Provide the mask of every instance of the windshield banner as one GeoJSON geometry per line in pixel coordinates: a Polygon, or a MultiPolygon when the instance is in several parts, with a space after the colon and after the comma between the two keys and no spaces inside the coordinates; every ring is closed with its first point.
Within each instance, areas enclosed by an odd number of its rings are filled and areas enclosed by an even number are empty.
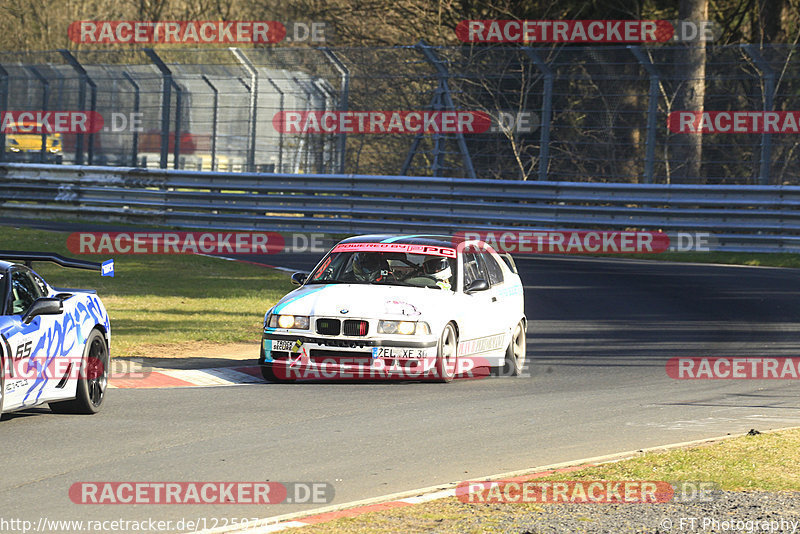
{"type": "Polygon", "coordinates": [[[331,252],[352,252],[359,251],[382,252],[399,252],[413,254],[440,256],[452,258],[456,258],[456,250],[453,248],[434,246],[411,244],[389,243],[372,243],[361,242],[357,243],[342,243],[337,245],[331,252]]]}

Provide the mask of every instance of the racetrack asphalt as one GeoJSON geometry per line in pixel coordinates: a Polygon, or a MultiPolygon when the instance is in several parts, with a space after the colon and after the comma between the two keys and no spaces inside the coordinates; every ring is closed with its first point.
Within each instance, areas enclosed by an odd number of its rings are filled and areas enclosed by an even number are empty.
{"type": "MultiPolygon", "coordinates": [[[[260,384],[213,388],[111,389],[102,413],[92,417],[54,415],[46,407],[4,416],[1,424],[0,518],[47,519],[205,519],[208,527],[214,518],[265,517],[315,508],[320,504],[242,505],[76,505],[68,497],[69,486],[78,481],[320,481],[334,484],[337,503],[587,457],[733,433],[800,425],[798,382],[789,380],[679,381],[667,377],[664,363],[674,356],[800,356],[800,270],[650,262],[627,260],[536,256],[515,258],[525,285],[526,313],[529,319],[527,377],[456,381],[452,383],[260,384]]],[[[307,270],[319,259],[310,255],[278,255],[263,262],[307,270]]]]}

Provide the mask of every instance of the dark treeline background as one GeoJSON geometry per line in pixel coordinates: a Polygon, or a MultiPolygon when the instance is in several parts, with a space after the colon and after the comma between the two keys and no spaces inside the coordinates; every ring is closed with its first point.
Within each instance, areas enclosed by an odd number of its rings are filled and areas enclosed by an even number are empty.
{"type": "Polygon", "coordinates": [[[423,39],[437,45],[458,44],[454,31],[458,22],[467,19],[666,19],[691,18],[698,14],[719,24],[723,31],[718,44],[744,43],[793,43],[797,41],[800,16],[800,0],[548,0],[442,0],[438,1],[416,0],[301,0],[290,2],[282,0],[3,0],[0,4],[0,50],[43,50],[81,47],[67,38],[67,28],[71,22],[81,20],[240,20],[327,21],[336,27],[332,46],[408,45],[423,39]]]}

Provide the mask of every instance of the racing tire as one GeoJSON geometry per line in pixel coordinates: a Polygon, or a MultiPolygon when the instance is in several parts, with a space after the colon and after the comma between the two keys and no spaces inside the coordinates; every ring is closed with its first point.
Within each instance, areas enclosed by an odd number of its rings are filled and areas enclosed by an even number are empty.
{"type": "Polygon", "coordinates": [[[457,337],[455,329],[452,323],[448,323],[445,327],[439,340],[437,348],[437,355],[435,365],[435,381],[443,383],[451,382],[455,376],[458,362],[457,347],[457,337]]]}
{"type": "Polygon", "coordinates": [[[109,353],[104,335],[97,329],[93,329],[87,340],[77,381],[76,396],[73,400],[48,403],[52,412],[62,414],[96,414],[100,409],[104,399],[108,383],[109,353]]]}
{"type": "Polygon", "coordinates": [[[259,366],[263,379],[267,381],[277,381],[277,377],[271,364],[260,364],[259,366]]]}
{"type": "Polygon", "coordinates": [[[272,364],[268,363],[262,363],[259,365],[261,372],[262,376],[265,381],[283,383],[294,383],[296,379],[292,379],[284,377],[280,377],[276,374],[272,364]]]}
{"type": "Polygon", "coordinates": [[[506,350],[504,365],[499,367],[492,367],[492,373],[495,376],[520,376],[524,367],[526,356],[526,335],[523,321],[520,321],[514,329],[508,346],[506,350]]]}

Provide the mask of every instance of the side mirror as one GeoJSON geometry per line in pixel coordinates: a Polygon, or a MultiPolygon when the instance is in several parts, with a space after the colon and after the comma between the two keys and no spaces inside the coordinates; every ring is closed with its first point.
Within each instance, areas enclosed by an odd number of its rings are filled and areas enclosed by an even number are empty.
{"type": "Polygon", "coordinates": [[[61,300],[57,298],[49,298],[43,297],[34,301],[30,308],[22,319],[23,323],[28,324],[37,316],[42,315],[57,315],[63,313],[63,304],[61,300]]]}
{"type": "Polygon", "coordinates": [[[309,273],[301,272],[294,272],[296,273],[292,274],[291,279],[292,283],[296,285],[303,285],[307,278],[309,273]]]}
{"type": "Polygon", "coordinates": [[[475,292],[484,291],[489,289],[489,285],[486,280],[481,279],[477,279],[472,282],[465,287],[465,293],[470,294],[475,292]]]}

